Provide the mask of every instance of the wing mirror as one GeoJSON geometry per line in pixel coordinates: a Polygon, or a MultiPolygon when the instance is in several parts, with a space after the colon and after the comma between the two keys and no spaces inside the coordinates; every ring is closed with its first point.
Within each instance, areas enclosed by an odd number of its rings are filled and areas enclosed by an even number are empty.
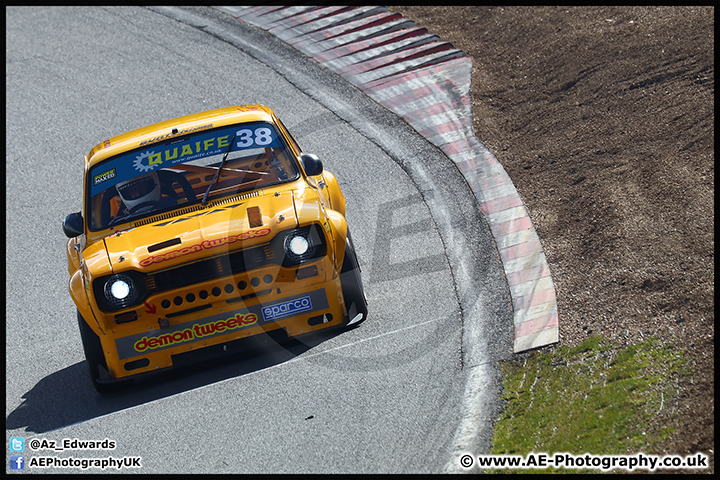
{"type": "Polygon", "coordinates": [[[303,168],[308,176],[315,176],[321,174],[323,171],[323,165],[320,159],[316,155],[312,154],[302,154],[300,158],[303,168]]]}
{"type": "Polygon", "coordinates": [[[84,233],[83,218],[81,212],[71,214],[66,217],[63,223],[63,230],[65,234],[68,238],[73,238],[78,236],[84,233]]]}

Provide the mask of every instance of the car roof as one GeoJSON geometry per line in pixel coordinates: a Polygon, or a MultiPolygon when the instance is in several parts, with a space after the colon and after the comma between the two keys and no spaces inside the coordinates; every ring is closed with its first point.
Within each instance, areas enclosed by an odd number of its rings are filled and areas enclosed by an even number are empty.
{"type": "Polygon", "coordinates": [[[248,104],[225,107],[179,117],[143,127],[118,135],[96,145],[89,153],[86,158],[86,169],[112,156],[177,135],[181,136],[188,133],[198,132],[227,125],[258,121],[274,123],[274,116],[273,109],[262,105],[248,104]]]}

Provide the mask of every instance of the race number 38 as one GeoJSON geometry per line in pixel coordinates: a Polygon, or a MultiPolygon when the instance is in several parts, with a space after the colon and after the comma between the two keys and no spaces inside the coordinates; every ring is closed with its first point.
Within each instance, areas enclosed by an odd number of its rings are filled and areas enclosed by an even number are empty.
{"type": "Polygon", "coordinates": [[[254,146],[265,146],[270,145],[273,141],[271,128],[261,127],[253,130],[249,129],[242,129],[237,131],[236,136],[238,140],[237,145],[238,148],[248,148],[254,146]]]}

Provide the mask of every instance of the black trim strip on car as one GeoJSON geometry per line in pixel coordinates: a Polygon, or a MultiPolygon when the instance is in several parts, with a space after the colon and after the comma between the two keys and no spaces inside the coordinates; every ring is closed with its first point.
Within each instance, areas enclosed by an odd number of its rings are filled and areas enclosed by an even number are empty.
{"type": "Polygon", "coordinates": [[[212,304],[207,304],[195,307],[184,310],[177,312],[164,314],[167,318],[171,318],[180,316],[188,314],[207,309],[212,308],[212,304]]]}

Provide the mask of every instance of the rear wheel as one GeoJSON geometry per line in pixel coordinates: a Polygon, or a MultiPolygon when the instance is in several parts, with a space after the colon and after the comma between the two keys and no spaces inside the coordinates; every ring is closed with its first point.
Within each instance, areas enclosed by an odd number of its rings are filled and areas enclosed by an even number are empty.
{"type": "Polygon", "coordinates": [[[101,343],[99,338],[86,322],[78,310],[77,316],[80,332],[87,364],[89,368],[90,377],[94,388],[100,393],[109,393],[114,392],[122,388],[125,384],[113,384],[99,383],[98,381],[101,377],[100,371],[107,372],[108,370],[101,343]]]}
{"type": "Polygon", "coordinates": [[[340,276],[342,289],[345,303],[348,320],[347,326],[354,327],[360,324],[367,318],[368,308],[361,277],[361,271],[357,260],[349,229],[348,231],[344,258],[340,276]]]}

